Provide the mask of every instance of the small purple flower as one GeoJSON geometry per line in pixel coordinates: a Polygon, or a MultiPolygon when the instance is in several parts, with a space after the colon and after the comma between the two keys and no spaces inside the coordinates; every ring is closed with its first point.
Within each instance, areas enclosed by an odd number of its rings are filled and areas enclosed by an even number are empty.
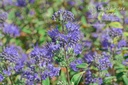
{"type": "Polygon", "coordinates": [[[41,77],[44,81],[48,76],[48,72],[46,71],[42,73],[44,74],[41,75],[41,77]]]}
{"type": "Polygon", "coordinates": [[[104,23],[96,22],[93,24],[93,27],[97,29],[98,30],[102,30],[104,28],[105,24],[104,23]]]}
{"type": "Polygon", "coordinates": [[[17,0],[17,1],[16,5],[20,7],[25,7],[27,4],[26,0],[17,0]]]}
{"type": "Polygon", "coordinates": [[[88,40],[84,41],[84,46],[88,48],[90,48],[92,46],[92,42],[88,40]]]}
{"type": "Polygon", "coordinates": [[[58,18],[59,21],[61,16],[62,16],[62,20],[65,21],[73,21],[74,19],[74,14],[73,16],[72,12],[64,10],[62,10],[62,9],[58,11],[53,14],[52,18],[55,22],[58,18]]]}
{"type": "Polygon", "coordinates": [[[98,68],[101,70],[105,70],[109,68],[109,67],[112,68],[112,64],[108,57],[104,57],[100,59],[99,58],[98,65],[99,63],[98,68]]]}
{"type": "Polygon", "coordinates": [[[3,32],[6,34],[8,34],[12,37],[16,37],[20,36],[20,31],[18,27],[12,24],[9,24],[5,23],[4,25],[3,32]]]}
{"type": "Polygon", "coordinates": [[[36,0],[29,0],[29,3],[33,4],[35,1],[36,0]]]}
{"type": "Polygon", "coordinates": [[[11,0],[3,0],[3,5],[7,6],[8,5],[12,5],[13,3],[13,1],[11,0]]]}
{"type": "Polygon", "coordinates": [[[94,78],[94,83],[98,83],[96,84],[101,85],[103,84],[103,82],[102,78],[94,78]]]}
{"type": "Polygon", "coordinates": [[[68,3],[69,5],[73,6],[77,3],[75,1],[71,1],[69,0],[68,3]]]}
{"type": "Polygon", "coordinates": [[[109,36],[113,38],[115,37],[122,36],[123,32],[122,29],[118,28],[111,28],[109,31],[109,36]]]}
{"type": "Polygon", "coordinates": [[[104,49],[108,49],[110,47],[111,43],[106,39],[104,39],[101,43],[101,44],[103,48],[104,49]]]}
{"type": "Polygon", "coordinates": [[[105,14],[102,16],[102,20],[106,21],[110,21],[114,22],[115,21],[120,22],[122,20],[118,17],[113,15],[105,14]]]}
{"type": "Polygon", "coordinates": [[[12,73],[8,70],[3,70],[3,73],[8,76],[12,75],[10,74],[12,73]]]}
{"type": "Polygon", "coordinates": [[[9,46],[5,48],[2,53],[4,59],[9,60],[11,62],[16,62],[14,63],[18,62],[21,57],[20,53],[21,51],[22,50],[18,47],[14,46],[9,46]]]}
{"type": "Polygon", "coordinates": [[[74,31],[77,30],[75,31],[79,30],[79,25],[76,24],[71,22],[67,22],[66,27],[67,31],[70,32],[74,31]]]}
{"type": "Polygon", "coordinates": [[[94,60],[94,55],[96,55],[92,52],[87,52],[89,53],[85,54],[84,58],[87,63],[89,64],[93,62],[94,60]]]}
{"type": "Polygon", "coordinates": [[[94,82],[93,75],[92,77],[92,73],[89,69],[86,71],[85,80],[85,84],[89,85],[89,84],[94,82]]]}
{"type": "Polygon", "coordinates": [[[128,18],[125,18],[124,22],[126,23],[124,24],[128,24],[128,18]]]}
{"type": "Polygon", "coordinates": [[[52,67],[54,68],[50,70],[49,75],[51,78],[55,76],[58,76],[60,71],[60,68],[54,67],[52,67]]]}
{"type": "Polygon", "coordinates": [[[75,71],[78,71],[77,65],[82,64],[84,62],[80,59],[76,60],[70,63],[70,67],[75,71]]]}
{"type": "Polygon", "coordinates": [[[76,44],[74,48],[74,52],[76,55],[81,54],[82,50],[82,45],[80,44],[76,44]]]}
{"type": "Polygon", "coordinates": [[[49,35],[53,42],[56,42],[56,38],[57,39],[59,34],[60,34],[58,30],[59,29],[52,29],[54,30],[48,31],[48,35],[49,35]]]}
{"type": "Polygon", "coordinates": [[[0,81],[1,83],[4,79],[3,75],[0,74],[0,81]]]}
{"type": "Polygon", "coordinates": [[[127,59],[123,61],[122,64],[126,66],[128,66],[128,59],[127,59]]]}
{"type": "MultiPolygon", "coordinates": [[[[5,21],[8,17],[8,14],[5,12],[0,10],[0,20],[5,21]]],[[[1,22],[2,21],[0,21],[0,22],[1,22]]]]}
{"type": "Polygon", "coordinates": [[[120,40],[118,43],[118,48],[124,47],[127,46],[127,42],[124,40],[120,40]]]}

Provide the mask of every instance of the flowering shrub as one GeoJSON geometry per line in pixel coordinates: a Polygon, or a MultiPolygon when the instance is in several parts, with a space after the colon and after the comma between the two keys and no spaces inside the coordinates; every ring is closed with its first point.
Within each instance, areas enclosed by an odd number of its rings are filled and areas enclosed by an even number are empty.
{"type": "MultiPolygon", "coordinates": [[[[73,7],[71,11],[60,9],[54,13],[52,6],[55,7],[57,6],[51,2],[54,2],[54,0],[50,2],[50,1],[24,0],[5,0],[0,2],[1,6],[0,13],[0,85],[128,85],[128,41],[127,43],[128,37],[127,26],[128,20],[126,16],[127,11],[118,10],[114,11],[115,15],[109,14],[114,12],[110,9],[105,9],[107,4],[111,3],[110,1],[102,2],[98,2],[91,0],[90,2],[82,0],[78,1],[80,2],[78,4],[76,0],[69,1],[71,0],[61,1],[61,4],[67,5],[71,5],[73,7]],[[83,5],[88,3],[89,10],[85,10],[87,7],[83,5]],[[50,6],[51,4],[51,8],[42,10],[44,8],[48,6],[46,5],[50,6]],[[87,16],[80,16],[82,12],[86,12],[85,15],[87,16]],[[78,8],[80,12],[77,13],[75,8],[78,8]],[[48,16],[50,16],[51,20],[48,19],[48,16]],[[40,4],[43,3],[44,7],[40,4]],[[44,26],[42,30],[42,25],[44,26]],[[46,30],[44,28],[48,28],[46,30]]],[[[59,8],[59,0],[56,3],[59,8]]]]}

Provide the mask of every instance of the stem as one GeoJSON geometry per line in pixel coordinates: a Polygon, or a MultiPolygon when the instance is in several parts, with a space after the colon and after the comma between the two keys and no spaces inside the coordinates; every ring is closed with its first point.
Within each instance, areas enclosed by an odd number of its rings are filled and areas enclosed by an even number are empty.
{"type": "Polygon", "coordinates": [[[70,80],[69,67],[69,63],[67,58],[66,57],[67,56],[65,46],[64,48],[64,52],[65,56],[64,55],[65,59],[66,63],[67,63],[66,68],[66,73],[67,77],[68,85],[70,85],[70,80]]]}
{"type": "MultiPolygon", "coordinates": [[[[65,61],[67,65],[66,66],[66,73],[67,77],[68,85],[71,85],[70,80],[69,67],[69,63],[67,58],[66,57],[67,55],[65,45],[63,44],[64,51],[64,55],[65,61]]],[[[62,29],[64,33],[64,21],[62,19],[62,29]]]]}

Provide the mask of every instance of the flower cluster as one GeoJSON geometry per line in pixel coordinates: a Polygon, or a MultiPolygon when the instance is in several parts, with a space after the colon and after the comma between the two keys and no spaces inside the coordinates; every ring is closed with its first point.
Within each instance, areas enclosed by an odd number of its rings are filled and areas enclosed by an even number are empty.
{"type": "Polygon", "coordinates": [[[3,72],[3,76],[6,76],[4,77],[1,78],[5,78],[7,76],[10,76],[16,73],[21,72],[24,66],[24,64],[27,58],[26,54],[24,54],[20,47],[14,46],[9,46],[5,48],[2,53],[0,53],[1,60],[0,58],[1,62],[3,62],[5,66],[4,67],[4,68],[0,70],[3,72]]]}
{"type": "Polygon", "coordinates": [[[17,37],[20,36],[20,31],[18,27],[12,24],[5,23],[4,26],[3,31],[4,33],[9,35],[13,37],[17,37]]]}
{"type": "Polygon", "coordinates": [[[98,85],[102,85],[103,83],[103,82],[102,78],[94,78],[91,71],[89,69],[86,71],[85,80],[85,84],[90,85],[88,84],[97,83],[98,85]]]}
{"type": "Polygon", "coordinates": [[[62,9],[58,11],[53,14],[52,19],[56,21],[58,19],[65,21],[73,21],[74,20],[74,16],[70,11],[62,10],[62,9]]]}
{"type": "Polygon", "coordinates": [[[70,63],[70,66],[74,71],[78,71],[77,65],[84,63],[83,62],[83,60],[82,59],[78,59],[70,63]]]}
{"type": "MultiPolygon", "coordinates": [[[[120,13],[116,13],[119,15],[109,15],[112,11],[103,8],[108,4],[109,1],[105,2],[97,2],[93,0],[89,1],[81,0],[78,4],[76,0],[72,0],[62,1],[64,6],[70,5],[75,7],[70,9],[75,13],[69,11],[60,9],[52,15],[51,14],[54,10],[54,8],[50,7],[54,1],[48,2],[50,1],[26,0],[9,0],[11,1],[4,0],[2,3],[2,9],[11,11],[11,7],[6,8],[9,3],[18,9],[12,11],[9,15],[9,19],[15,20],[16,21],[7,20],[8,16],[7,12],[0,11],[0,55],[0,84],[4,83],[5,84],[10,85],[17,84],[21,83],[21,85],[53,85],[59,84],[72,85],[76,85],[80,84],[91,85],[95,84],[100,85],[104,85],[115,84],[119,82],[117,80],[123,84],[127,83],[127,78],[126,78],[128,62],[127,55],[127,49],[128,45],[127,38],[127,32],[123,33],[128,29],[124,29],[126,25],[122,26],[121,24],[128,24],[128,19],[125,17],[123,21],[121,18],[127,15],[123,13],[120,18],[120,13]],[[50,22],[48,19],[45,23],[45,19],[50,16],[52,16],[53,23],[58,24],[55,29],[52,29],[47,32],[47,36],[45,33],[46,30],[40,29],[40,25],[43,24],[50,22]],[[76,12],[76,7],[77,11],[82,10],[83,13],[87,10],[82,6],[88,3],[89,4],[88,11],[84,15],[80,12],[76,12]],[[78,23],[75,20],[74,15],[81,14],[82,16],[77,17],[77,20],[82,20],[78,22],[83,26],[80,27],[78,23]],[[15,43],[24,48],[25,52],[19,46],[11,45],[15,43]],[[80,32],[81,27],[83,28],[88,28],[83,30],[84,33],[80,32]],[[41,45],[46,38],[48,38],[44,45],[41,45]],[[9,22],[13,22],[15,24],[9,24],[9,22]],[[24,42],[21,43],[21,41],[26,41],[24,46],[24,42]],[[51,8],[45,10],[45,8],[49,7],[51,8]],[[38,6],[39,10],[35,8],[38,6]],[[17,20],[23,20],[24,24],[23,22],[17,20]],[[21,6],[21,12],[19,9],[21,6]],[[38,17],[40,19],[34,19],[38,17]],[[121,57],[125,55],[127,57],[121,57]],[[11,18],[10,16],[14,14],[11,18]],[[89,26],[86,24],[89,23],[89,26]],[[15,19],[12,18],[15,17],[15,19]]],[[[61,4],[57,2],[59,5],[61,4]]],[[[48,26],[51,27],[51,25],[48,26]]]]}

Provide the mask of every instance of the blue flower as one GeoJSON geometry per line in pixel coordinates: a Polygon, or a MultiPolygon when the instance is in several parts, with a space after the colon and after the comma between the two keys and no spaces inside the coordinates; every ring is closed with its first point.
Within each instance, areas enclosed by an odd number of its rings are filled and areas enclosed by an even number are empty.
{"type": "Polygon", "coordinates": [[[126,66],[128,66],[128,59],[127,59],[123,61],[122,64],[126,66]]]}
{"type": "Polygon", "coordinates": [[[11,71],[7,70],[3,70],[3,73],[8,76],[12,75],[11,74],[11,71]]]}
{"type": "Polygon", "coordinates": [[[48,35],[49,35],[53,42],[56,42],[57,39],[59,34],[60,34],[58,30],[59,29],[54,29],[50,31],[48,31],[48,35]]]}
{"type": "Polygon", "coordinates": [[[80,44],[76,44],[74,47],[74,52],[76,55],[81,54],[82,50],[82,45],[80,44]]]}
{"type": "Polygon", "coordinates": [[[85,54],[84,58],[87,63],[89,64],[93,62],[94,60],[94,55],[96,55],[92,52],[87,52],[89,53],[85,54]]]}
{"type": "Polygon", "coordinates": [[[7,13],[0,10],[0,22],[2,22],[6,20],[8,18],[8,14],[7,13]],[[1,20],[2,20],[3,21],[1,21],[1,20]]]}
{"type": "Polygon", "coordinates": [[[4,79],[3,75],[0,74],[0,81],[1,83],[4,79]]]}
{"type": "Polygon", "coordinates": [[[90,70],[89,68],[86,72],[85,77],[85,84],[88,85],[92,83],[97,83],[98,85],[102,85],[103,83],[102,77],[101,79],[100,77],[94,78],[93,74],[90,70]]]}
{"type": "Polygon", "coordinates": [[[92,77],[92,73],[89,69],[86,71],[85,78],[85,84],[89,85],[89,84],[94,82],[93,75],[92,77]]]}
{"type": "Polygon", "coordinates": [[[56,21],[58,19],[59,21],[61,16],[62,16],[62,20],[65,21],[73,21],[74,19],[74,14],[73,16],[72,12],[65,10],[60,9],[60,10],[56,12],[53,14],[52,19],[56,21]]]}
{"type": "Polygon", "coordinates": [[[50,70],[49,75],[51,78],[59,75],[60,69],[61,68],[53,67],[54,68],[50,70]]]}
{"type": "Polygon", "coordinates": [[[67,24],[65,25],[68,32],[76,31],[79,30],[79,25],[72,22],[67,22],[67,24]]]}
{"type": "Polygon", "coordinates": [[[48,72],[46,71],[45,70],[41,76],[41,77],[44,81],[48,76],[48,72]]]}
{"type": "Polygon", "coordinates": [[[26,0],[17,0],[17,1],[16,5],[20,7],[25,7],[27,4],[26,0]]]}
{"type": "Polygon", "coordinates": [[[118,28],[111,28],[109,31],[109,36],[113,38],[115,37],[122,36],[123,32],[122,29],[118,28]]]}
{"type": "Polygon", "coordinates": [[[118,17],[113,15],[108,14],[104,14],[102,17],[102,20],[106,21],[110,21],[114,22],[115,21],[120,22],[122,20],[118,17]]]}
{"type": "Polygon", "coordinates": [[[78,71],[77,65],[84,63],[83,62],[83,60],[82,59],[78,59],[70,63],[70,66],[74,71],[78,71]]]}
{"type": "Polygon", "coordinates": [[[30,1],[28,2],[33,4],[35,1],[36,0],[28,0],[30,1]]]}
{"type": "Polygon", "coordinates": [[[124,22],[126,23],[124,24],[128,24],[128,18],[125,18],[124,22]]]}
{"type": "Polygon", "coordinates": [[[124,40],[120,40],[118,43],[118,48],[124,47],[127,46],[127,42],[124,40]]]}
{"type": "Polygon", "coordinates": [[[18,27],[12,24],[9,24],[5,23],[4,26],[3,31],[4,33],[9,35],[13,37],[17,37],[20,36],[20,31],[18,27]]]}
{"type": "Polygon", "coordinates": [[[92,42],[88,40],[84,41],[84,46],[88,48],[90,48],[92,46],[92,42]]]}
{"type": "Polygon", "coordinates": [[[108,57],[104,57],[100,59],[99,58],[98,65],[99,63],[98,68],[101,70],[107,70],[108,68],[112,68],[112,64],[108,57]]]}
{"type": "Polygon", "coordinates": [[[13,63],[19,62],[19,60],[23,57],[20,55],[20,51],[22,54],[22,51],[19,47],[15,46],[9,46],[5,48],[2,53],[3,58],[10,61],[11,62],[15,62],[13,63]]]}

